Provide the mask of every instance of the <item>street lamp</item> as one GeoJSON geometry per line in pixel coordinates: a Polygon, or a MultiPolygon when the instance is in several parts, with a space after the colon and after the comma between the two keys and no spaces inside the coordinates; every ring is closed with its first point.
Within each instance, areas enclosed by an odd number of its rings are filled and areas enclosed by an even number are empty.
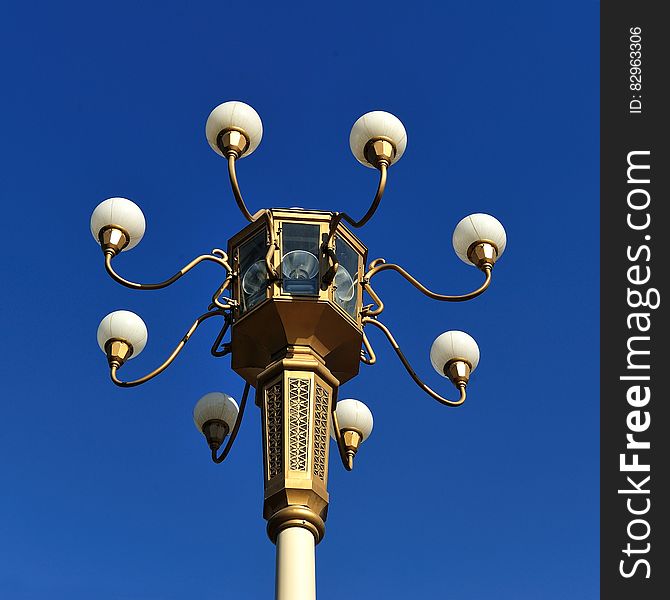
{"type": "Polygon", "coordinates": [[[197,318],[164,363],[148,374],[135,380],[120,380],[118,372],[127,360],[137,357],[147,342],[147,330],[140,317],[127,311],[117,311],[104,318],[98,330],[98,343],[107,355],[112,382],[121,387],[139,386],[168,368],[203,321],[217,316],[223,323],[210,351],[217,358],[231,353],[233,370],[246,381],[239,407],[232,397],[216,391],[205,395],[196,404],[193,420],[208,442],[214,462],[221,463],[230,452],[243,417],[250,389],[255,388],[255,401],[260,409],[263,440],[264,506],[268,535],[277,546],[276,599],[281,600],[307,600],[315,598],[314,547],[324,536],[328,502],[329,433],[335,440],[344,469],[351,470],[360,445],[372,433],[373,415],[358,399],[336,400],[340,385],[358,375],[360,362],[371,366],[377,359],[364,329],[369,326],[381,329],[410,376],[420,388],[445,406],[457,407],[465,402],[468,379],[479,363],[479,350],[475,341],[463,331],[448,331],[437,337],[430,350],[431,363],[439,374],[449,379],[458,391],[458,398],[450,401],[426,385],[413,369],[390,331],[378,318],[385,306],[370,283],[380,271],[394,270],[425,295],[440,301],[459,302],[475,298],[489,287],[493,266],[506,247],[506,232],[493,216],[475,213],[458,222],[451,241],[459,258],[484,272],[485,280],[474,292],[453,296],[434,293],[398,265],[375,259],[366,270],[367,248],[351,231],[370,221],[384,194],[388,168],[403,156],[408,139],[401,121],[386,111],[367,112],[354,123],[350,137],[350,147],[358,162],[379,172],[378,188],[368,211],[357,221],[345,213],[289,208],[264,209],[251,214],[243,199],[235,170],[237,161],[251,154],[262,140],[262,122],[253,108],[241,102],[226,102],[213,109],[206,123],[206,137],[213,150],[227,159],[229,178],[236,203],[249,224],[229,240],[226,252],[218,248],[199,256],[165,281],[145,285],[124,279],[113,269],[113,259],[138,244],[146,230],[143,213],[131,200],[110,197],[95,208],[91,220],[91,231],[103,250],[106,270],[116,282],[133,289],[148,290],[166,288],[203,261],[215,262],[225,271],[206,312],[197,318]],[[364,305],[364,293],[373,301],[364,305]]]}

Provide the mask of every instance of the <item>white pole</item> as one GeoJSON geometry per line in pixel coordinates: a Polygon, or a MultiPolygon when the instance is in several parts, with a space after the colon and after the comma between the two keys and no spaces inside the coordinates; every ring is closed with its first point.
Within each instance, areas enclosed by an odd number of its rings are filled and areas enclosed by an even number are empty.
{"type": "Polygon", "coordinates": [[[276,544],[276,593],[275,600],[316,600],[315,568],[315,542],[314,535],[308,530],[302,527],[288,527],[278,534],[276,544]]]}

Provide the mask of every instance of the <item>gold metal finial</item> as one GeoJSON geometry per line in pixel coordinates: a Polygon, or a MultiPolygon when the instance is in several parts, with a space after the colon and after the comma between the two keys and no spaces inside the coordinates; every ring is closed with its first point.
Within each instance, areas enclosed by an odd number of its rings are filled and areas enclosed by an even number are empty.
{"type": "Polygon", "coordinates": [[[99,242],[104,253],[114,256],[121,252],[130,242],[130,236],[126,230],[119,226],[115,225],[110,225],[101,229],[98,235],[99,242]]]}
{"type": "Polygon", "coordinates": [[[396,154],[396,148],[390,139],[386,138],[372,138],[366,145],[364,149],[364,155],[367,161],[376,168],[380,168],[382,161],[388,168],[396,154]]]}
{"type": "Polygon", "coordinates": [[[227,423],[219,419],[212,419],[205,422],[202,426],[202,432],[204,435],[211,450],[214,452],[218,451],[225,438],[229,432],[229,427],[227,423]]]}
{"type": "Polygon", "coordinates": [[[363,440],[362,435],[358,430],[350,429],[346,429],[342,431],[343,444],[345,448],[349,470],[353,470],[354,458],[363,440]]]}
{"type": "Polygon", "coordinates": [[[233,153],[237,159],[246,152],[250,145],[250,139],[248,135],[243,129],[230,127],[221,131],[217,137],[217,145],[226,157],[233,153]]]}
{"type": "Polygon", "coordinates": [[[105,350],[110,368],[117,369],[121,367],[127,359],[128,359],[132,356],[133,350],[132,345],[127,342],[128,341],[117,339],[110,339],[105,345],[105,350]]]}
{"type": "Polygon", "coordinates": [[[462,359],[452,359],[446,363],[443,370],[445,374],[455,386],[459,387],[460,385],[467,386],[472,369],[470,363],[462,359]]]}
{"type": "Polygon", "coordinates": [[[491,269],[495,263],[498,257],[498,248],[494,243],[488,240],[481,240],[471,245],[468,250],[467,255],[470,261],[481,270],[491,269]]]}

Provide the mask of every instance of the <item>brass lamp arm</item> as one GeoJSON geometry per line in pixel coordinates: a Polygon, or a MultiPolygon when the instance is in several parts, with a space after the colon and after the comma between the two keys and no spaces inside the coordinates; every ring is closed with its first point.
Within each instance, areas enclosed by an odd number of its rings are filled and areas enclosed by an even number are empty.
{"type": "Polygon", "coordinates": [[[223,310],[231,310],[235,303],[231,298],[224,297],[223,299],[229,301],[225,304],[221,303],[223,293],[229,286],[232,281],[234,274],[230,272],[227,277],[212,297],[212,302],[208,308],[208,310],[212,310],[216,308],[223,310]]]}
{"type": "Polygon", "coordinates": [[[250,222],[254,222],[255,219],[248,210],[242,196],[236,173],[236,167],[237,153],[230,151],[227,156],[228,160],[228,170],[231,187],[238,207],[246,219],[250,222]]]}
{"type": "Polygon", "coordinates": [[[131,381],[122,381],[117,378],[117,374],[118,365],[114,364],[110,366],[110,375],[112,382],[121,387],[134,387],[142,384],[152,379],[161,373],[173,362],[200,324],[208,318],[216,316],[221,316],[226,317],[226,313],[220,310],[215,310],[205,313],[197,318],[170,355],[165,362],[153,371],[146,375],[138,379],[131,381]]]}
{"type": "Polygon", "coordinates": [[[325,287],[331,284],[336,274],[339,267],[339,262],[332,246],[332,241],[339,223],[344,220],[355,228],[359,228],[366,224],[372,217],[376,211],[382,199],[386,185],[387,177],[387,164],[382,160],[378,166],[380,173],[380,177],[376,193],[370,208],[360,220],[356,221],[344,212],[336,213],[332,218],[328,237],[322,246],[322,251],[327,257],[330,263],[330,267],[322,279],[322,283],[325,287]]]}
{"type": "MultiPolygon", "coordinates": [[[[393,270],[397,272],[401,275],[422,293],[431,298],[439,301],[456,302],[466,301],[475,298],[484,292],[489,286],[491,282],[492,266],[487,264],[482,269],[485,274],[485,281],[481,286],[472,292],[461,295],[444,295],[433,292],[423,285],[400,266],[392,263],[385,263],[384,259],[377,259],[371,263],[370,268],[363,278],[363,285],[369,286],[370,279],[376,274],[384,270],[393,270]]],[[[383,304],[375,311],[368,312],[368,314],[373,316],[380,313],[383,308],[383,304]]]]}
{"type": "Polygon", "coordinates": [[[229,265],[226,253],[219,249],[214,249],[211,254],[203,255],[198,256],[171,277],[162,282],[153,284],[141,284],[127,280],[120,276],[113,268],[112,263],[115,253],[110,250],[105,250],[105,268],[109,275],[117,282],[131,289],[146,290],[155,290],[165,288],[175,282],[201,262],[208,261],[214,262],[225,268],[230,273],[233,268],[229,265]]]}
{"type": "Polygon", "coordinates": [[[363,317],[370,316],[376,316],[382,313],[385,307],[383,302],[373,289],[368,280],[364,278],[362,284],[365,291],[370,295],[377,307],[373,308],[374,305],[367,305],[363,308],[362,313],[363,317]]]}
{"type": "Polygon", "coordinates": [[[385,190],[387,178],[387,164],[382,161],[379,165],[380,176],[376,193],[372,203],[363,217],[357,221],[354,220],[345,213],[338,213],[339,220],[344,220],[352,226],[352,227],[359,228],[365,225],[372,217],[376,211],[382,199],[385,190]]]}
{"type": "Polygon", "coordinates": [[[344,220],[353,227],[359,228],[365,225],[372,217],[376,211],[382,199],[385,190],[387,179],[387,173],[388,165],[382,160],[378,167],[380,174],[377,190],[374,198],[368,210],[362,218],[357,221],[344,212],[335,213],[331,221],[330,232],[327,240],[324,244],[324,249],[331,247],[332,239],[340,222],[344,220]]]}
{"type": "Polygon", "coordinates": [[[224,323],[211,348],[211,354],[215,357],[221,357],[225,356],[231,352],[231,347],[230,343],[226,343],[221,347],[223,339],[231,324],[232,320],[230,313],[229,313],[224,316],[224,323]]]}
{"type": "Polygon", "coordinates": [[[381,330],[386,336],[399,358],[408,373],[420,388],[440,403],[447,406],[454,407],[462,405],[466,398],[466,388],[465,384],[459,384],[460,396],[459,401],[451,401],[441,396],[424,383],[418,376],[404,355],[390,331],[386,326],[375,319],[365,316],[362,320],[364,326],[367,324],[372,324],[381,330]]]}
{"type": "Polygon", "coordinates": [[[361,349],[361,362],[368,365],[374,365],[376,362],[376,356],[372,347],[364,331],[362,335],[363,339],[363,343],[365,350],[361,349]]]}
{"type": "Polygon", "coordinates": [[[250,384],[247,382],[245,386],[238,413],[236,420],[227,443],[220,456],[217,457],[217,452],[214,448],[211,455],[214,463],[219,464],[226,459],[235,441],[242,421],[250,388],[250,384]]]}

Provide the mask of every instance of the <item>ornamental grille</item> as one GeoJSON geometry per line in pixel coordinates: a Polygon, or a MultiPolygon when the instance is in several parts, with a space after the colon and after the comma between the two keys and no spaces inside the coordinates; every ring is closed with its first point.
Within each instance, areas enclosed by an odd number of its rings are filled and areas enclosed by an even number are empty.
{"type": "Polygon", "coordinates": [[[266,425],[268,450],[267,455],[268,462],[267,467],[268,479],[271,479],[282,472],[282,404],[281,383],[277,382],[266,389],[266,425]]]}
{"type": "Polygon", "coordinates": [[[326,465],[326,453],[329,433],[328,429],[329,419],[328,409],[329,399],[329,394],[327,389],[317,383],[315,389],[314,439],[314,452],[313,469],[314,475],[325,481],[326,465]]]}
{"type": "Polygon", "coordinates": [[[310,379],[288,378],[289,394],[289,426],[288,431],[289,453],[289,469],[295,471],[307,471],[309,438],[309,424],[310,418],[309,409],[310,379]]]}

